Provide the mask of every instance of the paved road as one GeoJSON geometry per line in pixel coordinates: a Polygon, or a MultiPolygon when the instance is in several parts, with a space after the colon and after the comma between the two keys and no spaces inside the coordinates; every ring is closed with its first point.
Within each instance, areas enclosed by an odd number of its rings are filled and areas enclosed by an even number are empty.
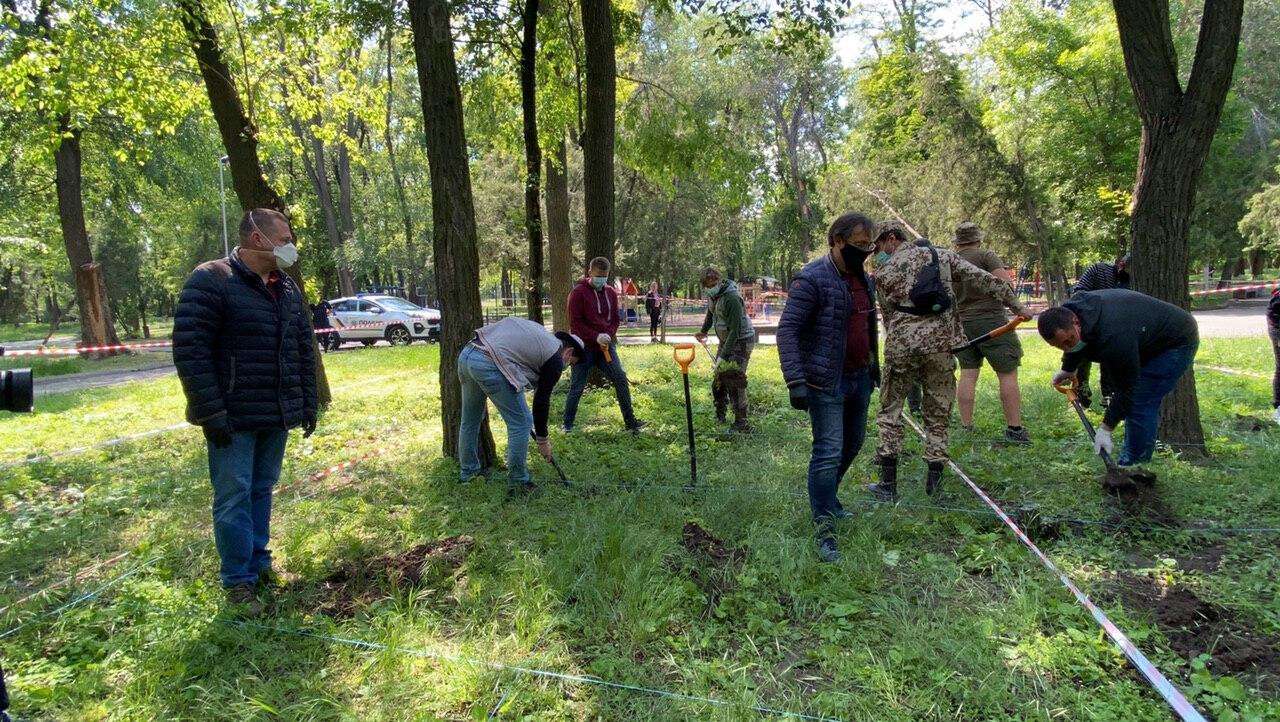
{"type": "Polygon", "coordinates": [[[141,381],[161,378],[174,373],[174,367],[170,359],[160,363],[135,369],[123,369],[86,372],[40,378],[37,374],[35,381],[35,393],[37,397],[92,388],[107,387],[135,381],[141,381]]]}

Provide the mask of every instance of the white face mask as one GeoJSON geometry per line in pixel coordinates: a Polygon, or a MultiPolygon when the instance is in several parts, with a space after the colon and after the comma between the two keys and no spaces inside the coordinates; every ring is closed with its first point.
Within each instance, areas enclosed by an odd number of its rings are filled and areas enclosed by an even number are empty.
{"type": "Polygon", "coordinates": [[[296,245],[292,243],[288,243],[273,248],[272,252],[276,259],[277,265],[279,269],[283,270],[293,266],[297,262],[299,255],[296,245]]]}

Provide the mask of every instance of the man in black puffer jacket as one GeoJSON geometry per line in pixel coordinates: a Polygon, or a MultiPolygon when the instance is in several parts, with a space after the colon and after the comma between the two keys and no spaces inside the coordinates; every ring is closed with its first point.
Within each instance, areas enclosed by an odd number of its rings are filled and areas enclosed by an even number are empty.
{"type": "Polygon", "coordinates": [[[173,356],[187,401],[187,421],[203,428],[207,443],[213,494],[214,540],[221,559],[221,579],[231,602],[249,606],[254,614],[262,609],[255,596],[255,585],[270,581],[272,570],[268,546],[272,491],[280,473],[289,428],[301,427],[306,438],[315,430],[317,415],[314,341],[299,287],[282,271],[298,260],[292,231],[283,214],[265,208],[247,212],[240,225],[240,243],[228,257],[201,264],[185,282],[176,311],[173,336],[173,356]]]}
{"type": "Polygon", "coordinates": [[[864,443],[868,406],[873,388],[879,384],[877,325],[872,281],[864,271],[864,261],[872,249],[877,224],[861,214],[847,213],[838,218],[829,229],[829,253],[807,264],[793,279],[777,333],[779,358],[793,408],[809,411],[813,438],[808,475],[808,489],[812,516],[817,529],[818,555],[830,563],[840,558],[832,527],[835,519],[852,517],[837,498],[838,485],[864,443]]]}

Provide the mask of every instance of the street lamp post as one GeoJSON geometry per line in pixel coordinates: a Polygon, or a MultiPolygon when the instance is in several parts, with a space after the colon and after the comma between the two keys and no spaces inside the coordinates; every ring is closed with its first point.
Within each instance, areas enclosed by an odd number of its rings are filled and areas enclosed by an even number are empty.
{"type": "Polygon", "coordinates": [[[229,255],[229,248],[227,224],[224,176],[224,168],[229,162],[229,156],[224,155],[219,160],[219,175],[223,240],[224,244],[224,256],[229,255]]]}

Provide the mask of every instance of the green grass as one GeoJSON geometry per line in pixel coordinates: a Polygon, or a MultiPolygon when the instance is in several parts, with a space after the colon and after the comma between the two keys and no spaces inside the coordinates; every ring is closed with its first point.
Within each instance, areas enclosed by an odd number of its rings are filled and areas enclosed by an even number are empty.
{"type": "MultiPolygon", "coordinates": [[[[497,662],[841,719],[1168,719],[1169,713],[1063,588],[996,521],[983,514],[921,509],[919,442],[911,439],[902,465],[907,505],[890,510],[853,503],[871,471],[866,450],[850,470],[842,496],[859,517],[839,529],[844,561],[821,565],[813,553],[803,483],[809,442],[807,419],[788,408],[773,348],[757,348],[750,371],[757,437],[724,439],[713,428],[707,360],[699,359],[692,373],[702,491],[688,494],[682,387],[668,347],[625,347],[638,413],[652,425],[639,439],[625,434],[611,392],[588,392],[573,435],[552,434],[557,456],[577,487],[560,488],[547,464],[530,461],[542,492],[508,501],[500,479],[460,486],[455,465],[439,456],[438,346],[357,350],[325,357],[336,399],[312,439],[291,438],[276,509],[273,545],[281,568],[293,577],[260,627],[238,626],[222,607],[208,518],[208,482],[199,435],[187,429],[133,443],[0,471],[0,607],[79,572],[83,578],[0,614],[0,634],[21,622],[35,622],[3,640],[5,668],[20,716],[63,720],[208,718],[437,719],[750,719],[752,711],[527,675],[474,663],[497,662]],[[344,618],[321,613],[333,593],[323,581],[345,562],[372,569],[374,558],[461,533],[476,541],[460,566],[434,569],[420,587],[381,589],[344,618]],[[725,569],[681,543],[685,524],[695,522],[741,553],[725,569]],[[322,481],[294,483],[318,469],[383,446],[386,453],[322,481]],[[296,631],[388,646],[371,651],[296,631]],[[101,593],[46,618],[38,617],[95,590],[101,593]]],[[[1239,535],[1201,539],[1184,532],[1082,527],[1041,545],[1206,713],[1219,718],[1280,719],[1276,676],[1213,674],[1173,652],[1167,632],[1114,594],[1116,573],[1185,586],[1262,634],[1280,634],[1278,537],[1239,535]],[[1222,567],[1200,572],[1184,562],[1206,543],[1221,547],[1222,567]]],[[[1063,399],[1046,384],[1057,359],[1041,342],[1024,337],[1028,355],[1022,386],[1035,446],[1025,450],[992,447],[1000,422],[992,377],[981,379],[977,434],[953,438],[952,455],[992,496],[1046,515],[1111,519],[1115,503],[1096,487],[1097,468],[1063,399]]],[[[1260,414],[1269,404],[1269,382],[1204,371],[1197,377],[1213,461],[1195,466],[1162,452],[1155,463],[1163,499],[1178,517],[1236,526],[1280,526],[1280,432],[1237,432],[1236,413],[1260,414]]],[[[7,460],[91,443],[180,421],[183,402],[175,379],[49,398],[30,418],[0,414],[0,445],[7,460]]],[[[1265,340],[1206,340],[1200,358],[1244,369],[1269,371],[1265,340]]],[[[981,504],[949,476],[945,505],[978,512],[981,504]]],[[[563,407],[563,382],[552,411],[563,407]]]]}
{"type": "Polygon", "coordinates": [[[156,350],[96,358],[85,356],[50,356],[38,357],[28,356],[0,357],[0,369],[31,368],[37,378],[89,372],[150,368],[168,363],[171,358],[168,348],[156,350]]]}
{"type": "MultiPolygon", "coordinates": [[[[18,324],[6,323],[0,325],[0,343],[7,343],[16,341],[35,340],[43,339],[49,332],[49,325],[44,323],[24,323],[18,324]]],[[[63,329],[68,328],[64,325],[63,329]]]]}

